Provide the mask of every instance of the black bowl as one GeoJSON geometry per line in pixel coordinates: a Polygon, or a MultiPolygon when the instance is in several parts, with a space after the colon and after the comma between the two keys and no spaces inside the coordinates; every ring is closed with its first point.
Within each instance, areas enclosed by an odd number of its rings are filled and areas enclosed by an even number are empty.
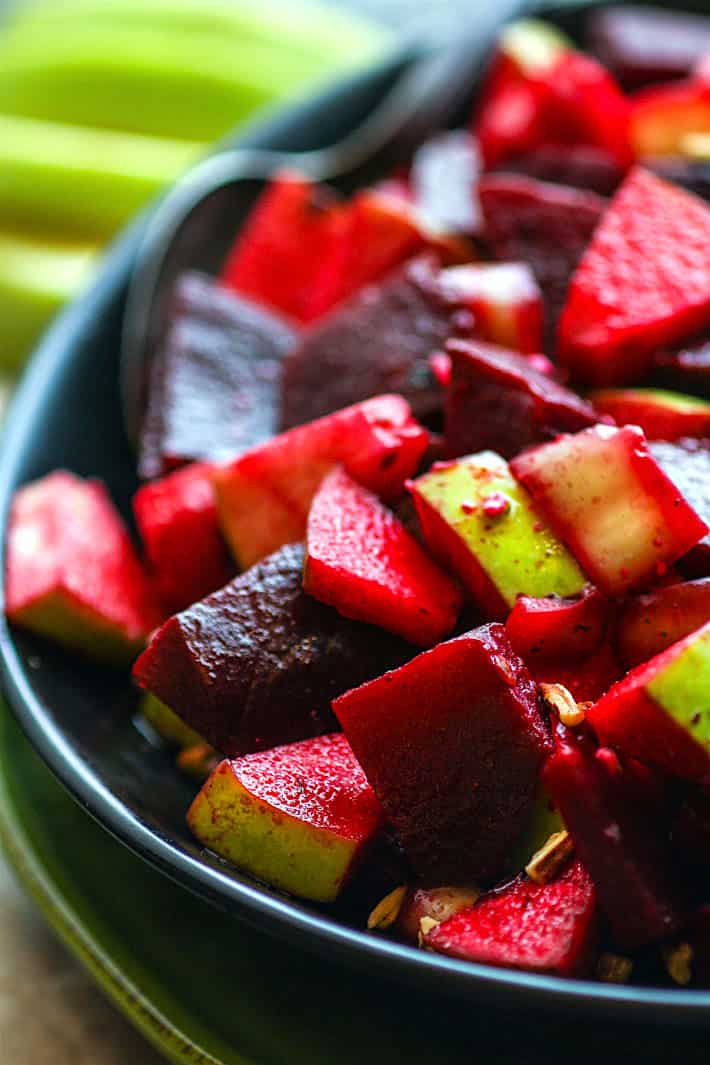
{"type": "MultiPolygon", "coordinates": [[[[134,720],[135,696],[124,676],[86,664],[25,634],[10,630],[0,615],[0,666],[5,696],[30,740],[65,787],[116,838],[174,880],[233,914],[312,949],[425,988],[426,993],[492,1000],[516,1008],[525,1005],[658,1021],[661,1006],[664,1020],[697,1024],[710,1019],[710,993],[668,989],[624,987],[525,974],[449,960],[364,933],[340,911],[309,906],[273,892],[203,852],[186,829],[185,812],[196,788],[176,772],[171,756],[142,732],[134,720]]],[[[0,457],[0,520],[4,529],[11,497],[17,486],[60,466],[105,480],[126,517],[135,482],[134,461],[122,428],[118,384],[118,361],[122,315],[127,284],[144,223],[139,221],[112,250],[91,290],[60,317],[40,345],[25,374],[7,419],[0,457]]],[[[348,80],[327,93],[261,123],[240,139],[245,145],[300,150],[331,142],[371,107],[392,77],[391,64],[348,80]]],[[[572,33],[580,28],[584,4],[553,16],[572,33]]]]}

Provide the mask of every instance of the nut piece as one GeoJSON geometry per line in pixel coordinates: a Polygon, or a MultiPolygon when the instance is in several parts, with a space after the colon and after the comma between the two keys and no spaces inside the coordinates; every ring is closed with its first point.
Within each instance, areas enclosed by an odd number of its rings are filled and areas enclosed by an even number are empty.
{"type": "Polygon", "coordinates": [[[621,955],[608,952],[601,954],[598,960],[596,970],[598,978],[604,982],[617,983],[619,984],[628,982],[632,973],[633,963],[631,959],[621,955]]]}
{"type": "Polygon", "coordinates": [[[666,969],[672,980],[678,985],[685,986],[690,982],[692,975],[693,948],[688,942],[682,941],[677,943],[662,946],[661,951],[666,969]]]}
{"type": "Polygon", "coordinates": [[[531,858],[525,868],[525,872],[530,879],[539,884],[545,884],[554,879],[574,853],[574,846],[568,831],[564,829],[550,835],[545,843],[531,858]]]}
{"type": "Polygon", "coordinates": [[[209,744],[202,742],[185,748],[177,755],[176,763],[179,770],[196,779],[202,781],[206,779],[219,762],[219,758],[215,750],[209,744]]]}
{"type": "Polygon", "coordinates": [[[368,930],[389,928],[396,920],[402,907],[407,891],[407,885],[402,885],[395,888],[390,892],[376,905],[368,916],[367,925],[368,930]]]}
{"type": "Polygon", "coordinates": [[[421,918],[418,940],[418,945],[420,948],[425,946],[425,939],[429,932],[438,926],[441,923],[430,917],[426,916],[421,918]]]}
{"type": "Polygon", "coordinates": [[[583,708],[574,698],[566,687],[557,683],[541,683],[540,687],[544,700],[551,709],[556,712],[561,723],[567,727],[575,727],[581,724],[585,718],[585,713],[583,708]]]}

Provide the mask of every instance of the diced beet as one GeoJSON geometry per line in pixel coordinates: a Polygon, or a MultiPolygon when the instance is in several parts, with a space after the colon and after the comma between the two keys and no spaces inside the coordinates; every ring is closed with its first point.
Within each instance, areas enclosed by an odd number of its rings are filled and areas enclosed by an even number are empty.
{"type": "Polygon", "coordinates": [[[633,426],[618,428],[599,424],[574,435],[566,435],[521,454],[510,463],[513,474],[524,484],[558,536],[565,542],[593,582],[607,595],[616,595],[664,573],[668,564],[681,557],[708,533],[708,527],[650,454],[641,430],[633,426]]]}
{"type": "Polygon", "coordinates": [[[356,480],[385,498],[394,498],[401,493],[404,481],[415,472],[428,445],[429,435],[411,416],[409,405],[399,396],[378,396],[286,432],[247,452],[234,462],[215,471],[214,477],[221,527],[240,565],[245,568],[284,544],[304,538],[311,501],[324,476],[340,463],[356,480]]]}
{"type": "Polygon", "coordinates": [[[240,298],[200,274],[188,273],[178,281],[173,318],[162,347],[156,354],[142,434],[138,473],[145,478],[157,476],[192,460],[222,461],[273,435],[278,421],[279,379],[282,358],[296,344],[296,332],[281,319],[254,304],[240,298]]]}
{"type": "Polygon", "coordinates": [[[484,896],[471,907],[456,914],[427,933],[423,943],[427,949],[465,960],[505,967],[565,976],[586,974],[592,966],[597,937],[596,894],[591,878],[578,860],[567,867],[556,880],[538,885],[522,875],[506,886],[484,896]]]}
{"type": "Polygon", "coordinates": [[[685,340],[710,324],[710,207],[696,197],[637,166],[617,191],[574,275],[559,328],[559,356],[577,380],[600,386],[634,383],[648,371],[655,349],[685,340]]]}
{"type": "Polygon", "coordinates": [[[475,319],[477,335],[482,339],[525,354],[540,353],[542,346],[543,310],[541,294],[530,267],[524,263],[473,263],[448,269],[440,276],[453,295],[472,311],[475,319]]]}
{"type": "Polygon", "coordinates": [[[155,694],[223,754],[232,756],[320,734],[334,727],[329,702],[342,691],[404,661],[411,652],[406,644],[368,626],[349,621],[307,595],[302,588],[303,546],[289,545],[250,569],[217,592],[172,618],[159,629],[133,670],[139,685],[155,694]]]}
{"type": "Polygon", "coordinates": [[[426,219],[411,203],[376,189],[369,188],[360,191],[344,209],[345,219],[339,238],[331,243],[324,256],[321,269],[315,280],[311,298],[310,319],[317,319],[368,285],[376,283],[406,261],[419,254],[431,252],[448,262],[461,262],[471,257],[468,243],[427,228],[426,219]]]}
{"type": "Polygon", "coordinates": [[[450,296],[431,260],[424,258],[413,261],[380,284],[367,287],[309,331],[295,351],[285,360],[282,383],[282,428],[291,428],[382,392],[397,391],[411,403],[416,418],[433,419],[442,410],[443,394],[428,365],[428,356],[453,335],[474,335],[474,322],[470,313],[461,309],[461,302],[450,296]]]}
{"type": "Polygon", "coordinates": [[[452,631],[462,604],[461,589],[434,563],[391,511],[374,495],[351,479],[341,467],[324,479],[312,503],[308,519],[307,546],[303,583],[305,591],[322,602],[333,606],[344,616],[377,625],[418,645],[428,646],[443,640],[452,631]]]}
{"type": "Polygon", "coordinates": [[[710,577],[693,581],[676,583],[627,599],[618,623],[618,649],[625,666],[630,669],[651,658],[698,628],[710,618],[710,577]]]}
{"type": "Polygon", "coordinates": [[[308,322],[312,316],[313,288],[331,244],[338,241],[346,216],[332,192],[297,173],[288,171],[280,174],[268,184],[237,237],[224,265],[221,280],[228,287],[300,322],[308,322]]]}
{"type": "Polygon", "coordinates": [[[474,235],[480,231],[480,211],[475,191],[482,164],[476,139],[466,130],[460,129],[435,134],[417,149],[413,159],[409,177],[414,202],[424,215],[444,231],[474,235]]]}
{"type": "Polygon", "coordinates": [[[162,599],[171,611],[180,610],[222,587],[234,574],[234,567],[219,528],[212,476],[213,468],[210,464],[192,464],[163,478],[142,486],[134,496],[133,508],[137,526],[162,599]]]}
{"type": "Polygon", "coordinates": [[[522,261],[530,264],[543,294],[546,311],[546,351],[553,350],[558,318],[566,300],[569,282],[603,213],[607,201],[593,193],[509,174],[491,174],[483,177],[479,184],[479,196],[485,224],[485,233],[495,258],[504,261],[522,261]]]}
{"type": "Polygon", "coordinates": [[[510,846],[520,832],[531,809],[540,765],[551,744],[539,706],[536,689],[523,665],[510,646],[502,626],[495,624],[481,627],[423,653],[404,666],[338,698],[332,706],[415,871],[424,878],[452,883],[494,878],[503,869],[510,846]]]}
{"type": "MultiPolygon", "coordinates": [[[[660,467],[674,482],[685,499],[706,524],[710,525],[710,442],[685,439],[674,443],[652,442],[649,446],[649,450],[660,467]]],[[[699,540],[679,562],[679,567],[686,576],[693,577],[710,576],[710,533],[699,540]]]]}
{"type": "Polygon", "coordinates": [[[624,671],[609,641],[604,641],[589,657],[574,662],[567,658],[562,658],[556,662],[552,660],[539,660],[531,654],[525,661],[536,683],[560,684],[567,688],[577,702],[594,702],[603,696],[623,675],[624,671]]]}
{"type": "Polygon", "coordinates": [[[152,629],[166,616],[136,555],[131,539],[102,482],[83,480],[66,471],[57,471],[17,491],[10,508],[6,549],[5,613],[11,622],[95,659],[126,665],[145,644],[152,629]]]}
{"type": "Polygon", "coordinates": [[[633,89],[654,82],[661,82],[685,76],[710,49],[710,18],[672,9],[637,5],[617,4],[592,11],[588,26],[588,43],[592,50],[626,88],[633,89]]]}
{"type": "Polygon", "coordinates": [[[661,440],[672,441],[688,437],[710,437],[710,403],[688,395],[656,389],[645,388],[641,389],[603,389],[592,392],[588,397],[600,415],[609,415],[618,425],[631,424],[641,426],[648,440],[661,440]]]}
{"type": "Polygon", "coordinates": [[[623,177],[623,172],[610,154],[602,149],[588,145],[544,144],[533,151],[507,160],[498,168],[506,172],[520,174],[539,181],[559,184],[589,191],[605,197],[613,194],[623,177]]]}
{"type": "Polygon", "coordinates": [[[589,657],[602,641],[609,618],[609,602],[594,588],[589,586],[577,598],[519,596],[505,624],[507,634],[514,649],[527,663],[531,658],[543,661],[577,661],[589,657]]]}
{"type": "Polygon", "coordinates": [[[451,360],[452,371],[445,412],[445,439],[447,456],[456,457],[489,448],[510,459],[528,445],[550,439],[562,431],[574,431],[595,424],[597,417],[591,405],[547,375],[536,370],[527,358],[502,348],[480,342],[455,340],[448,343],[445,350],[451,360]]]}
{"type": "Polygon", "coordinates": [[[705,901],[707,897],[707,876],[710,871],[710,779],[706,778],[696,783],[688,785],[683,794],[680,804],[673,811],[671,830],[671,842],[680,865],[688,870],[689,876],[701,894],[698,901],[705,901]]]}
{"type": "Polygon", "coordinates": [[[695,340],[667,350],[657,351],[653,357],[651,371],[653,381],[662,385],[681,389],[686,392],[710,399],[710,339],[704,336],[695,340]]]}
{"type": "Polygon", "coordinates": [[[382,819],[381,809],[343,734],[335,733],[221,762],[211,775],[189,809],[188,822],[194,834],[205,846],[260,879],[298,896],[319,901],[332,901],[337,897],[374,838],[382,819]]]}
{"type": "Polygon", "coordinates": [[[629,801],[626,787],[618,784],[595,756],[592,748],[576,740],[569,732],[558,740],[556,751],[546,764],[543,773],[544,785],[559,808],[566,826],[573,838],[576,853],[593,880],[600,906],[605,912],[619,947],[630,950],[665,938],[682,928],[685,918],[677,887],[670,871],[668,854],[653,823],[629,801]]]}
{"type": "Polygon", "coordinates": [[[624,753],[684,778],[697,779],[710,772],[710,621],[706,624],[638,666],[610,689],[589,711],[588,719],[603,744],[616,746],[624,753]]]}
{"type": "Polygon", "coordinates": [[[671,183],[679,185],[704,200],[710,200],[710,163],[706,160],[674,155],[665,157],[647,158],[643,160],[643,165],[658,176],[671,183]]]}

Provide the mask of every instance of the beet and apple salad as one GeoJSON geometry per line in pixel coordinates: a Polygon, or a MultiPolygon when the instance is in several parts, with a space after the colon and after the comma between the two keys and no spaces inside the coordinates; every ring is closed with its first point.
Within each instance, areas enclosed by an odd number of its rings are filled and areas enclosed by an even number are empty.
{"type": "Polygon", "coordinates": [[[551,25],[528,20],[504,30],[467,129],[444,131],[420,147],[408,166],[345,199],[294,172],[275,174],[235,239],[218,278],[188,272],[174,285],[169,325],[155,353],[138,457],[140,486],[132,499],[138,546],[101,483],[60,469],[16,492],[7,533],[6,613],[13,624],[115,668],[132,669],[142,713],[196,783],[187,823],[201,845],[272,888],[334,908],[370,931],[460,959],[557,975],[710,987],[710,161],[710,19],[622,6],[592,13],[585,53],[551,25]]]}

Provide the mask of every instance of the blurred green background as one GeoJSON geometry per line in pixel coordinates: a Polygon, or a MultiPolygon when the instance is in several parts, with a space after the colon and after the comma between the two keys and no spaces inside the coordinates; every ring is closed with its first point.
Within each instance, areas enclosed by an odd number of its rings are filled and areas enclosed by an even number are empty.
{"type": "MultiPolygon", "coordinates": [[[[399,20],[397,0],[360,0],[360,13],[321,0],[18,0],[5,7],[0,33],[0,371],[11,374],[19,368],[52,315],[86,285],[96,267],[102,247],[131,216],[220,137],[261,108],[304,91],[346,69],[365,63],[389,45],[391,37],[373,13],[399,20]]],[[[423,2],[428,15],[439,5],[423,2]]]]}

